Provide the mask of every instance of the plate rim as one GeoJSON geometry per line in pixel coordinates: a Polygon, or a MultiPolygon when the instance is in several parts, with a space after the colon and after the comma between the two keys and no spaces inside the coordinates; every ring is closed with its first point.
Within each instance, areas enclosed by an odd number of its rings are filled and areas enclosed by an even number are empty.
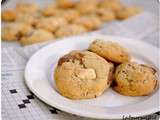
{"type": "MultiPolygon", "coordinates": [[[[94,35],[89,35],[77,36],[73,36],[65,38],[60,39],[60,41],[58,40],[52,43],[41,48],[32,55],[29,59],[26,65],[24,73],[25,81],[25,83],[30,90],[42,101],[51,106],[57,108],[61,110],[69,113],[78,115],[84,117],[92,118],[105,119],[119,119],[120,117],[119,115],[115,116],[116,115],[111,115],[97,116],[97,114],[93,114],[91,115],[87,113],[83,113],[77,110],[69,108],[64,106],[51,103],[44,98],[35,91],[34,88],[32,88],[30,84],[28,79],[27,78],[27,72],[28,66],[30,63],[30,62],[34,56],[35,56],[40,52],[45,49],[53,45],[54,44],[59,43],[65,41],[69,39],[72,39],[76,37],[82,37],[80,38],[87,37],[105,37],[121,39],[126,39],[131,40],[137,43],[142,44],[145,46],[152,48],[150,49],[155,49],[160,50],[158,47],[153,46],[153,45],[140,40],[123,37],[117,36],[106,35],[100,34],[96,34],[94,35]]],[[[142,114],[142,112],[140,113],[135,113],[135,112],[131,114],[132,116],[133,117],[142,116],[154,113],[155,112],[159,111],[159,105],[158,107],[148,110],[149,111],[144,110],[142,114]]],[[[125,114],[124,116],[126,116],[125,114]]]]}

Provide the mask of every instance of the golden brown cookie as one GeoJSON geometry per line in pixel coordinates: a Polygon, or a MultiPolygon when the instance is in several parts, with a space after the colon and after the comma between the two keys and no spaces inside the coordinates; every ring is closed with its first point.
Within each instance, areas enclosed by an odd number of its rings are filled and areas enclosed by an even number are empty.
{"type": "Polygon", "coordinates": [[[96,39],[98,40],[93,41],[90,45],[88,49],[93,52],[94,52],[108,60],[116,63],[122,63],[130,61],[131,58],[127,50],[117,43],[111,41],[107,41],[96,39]]]}
{"type": "Polygon", "coordinates": [[[61,26],[55,33],[56,37],[63,37],[73,35],[75,35],[86,32],[87,31],[86,28],[81,25],[73,24],[68,24],[70,25],[61,26]]]}
{"type": "Polygon", "coordinates": [[[64,8],[71,8],[75,6],[76,2],[73,0],[57,0],[57,3],[59,7],[64,8]]]}
{"type": "Polygon", "coordinates": [[[148,66],[135,63],[131,63],[133,62],[129,63],[124,63],[118,66],[115,73],[115,80],[113,85],[113,89],[120,93],[121,94],[129,96],[139,96],[148,95],[153,92],[156,86],[157,81],[156,78],[155,74],[156,72],[154,69],[148,66]]]}
{"type": "Polygon", "coordinates": [[[13,10],[8,10],[10,9],[6,10],[3,10],[2,13],[2,20],[5,21],[10,21],[8,22],[13,21],[14,21],[16,17],[16,12],[13,10]]]}
{"type": "Polygon", "coordinates": [[[78,19],[80,15],[78,11],[73,9],[68,9],[62,12],[58,15],[57,16],[65,18],[68,22],[72,22],[76,19],[78,19]]]}
{"type": "Polygon", "coordinates": [[[37,28],[45,29],[46,30],[50,32],[54,32],[61,26],[63,26],[67,24],[67,22],[64,18],[60,17],[46,17],[48,18],[43,18],[38,21],[36,27],[37,28]]]}
{"type": "Polygon", "coordinates": [[[114,78],[115,67],[113,63],[109,62],[110,67],[109,71],[108,84],[111,84],[115,77],[114,78]]]}
{"type": "Polygon", "coordinates": [[[76,8],[82,15],[85,14],[93,13],[95,11],[98,4],[98,1],[96,0],[80,0],[77,5],[76,8]]]}
{"type": "Polygon", "coordinates": [[[54,76],[56,85],[60,94],[68,98],[73,99],[85,99],[94,98],[101,95],[108,87],[109,89],[110,84],[106,84],[108,83],[108,79],[110,66],[108,62],[104,59],[96,54],[88,51],[74,51],[66,55],[59,59],[58,64],[55,70],[54,76]]]}
{"type": "Polygon", "coordinates": [[[53,40],[54,38],[53,34],[50,32],[46,31],[42,29],[36,29],[38,30],[34,30],[26,35],[27,36],[22,37],[19,42],[23,45],[28,45],[36,43],[45,42],[50,41],[48,40],[53,40]]]}
{"type": "Polygon", "coordinates": [[[52,5],[47,6],[43,9],[41,9],[42,16],[43,15],[47,17],[48,16],[53,16],[59,14],[63,11],[65,11],[60,8],[58,8],[58,6],[54,4],[52,5]]]}
{"type": "Polygon", "coordinates": [[[37,12],[39,8],[38,7],[36,4],[26,3],[20,3],[16,5],[16,10],[17,12],[28,13],[33,13],[37,12]]]}
{"type": "Polygon", "coordinates": [[[98,19],[100,18],[94,15],[90,15],[88,16],[84,16],[80,17],[74,21],[74,23],[82,25],[88,29],[88,31],[94,30],[100,28],[102,25],[102,23],[100,19],[98,19]]]}
{"type": "Polygon", "coordinates": [[[32,32],[32,27],[24,23],[9,23],[3,26],[5,27],[2,27],[2,40],[11,41],[19,40],[22,36],[28,34],[31,30],[32,32]]]}
{"type": "Polygon", "coordinates": [[[122,9],[118,11],[117,11],[116,15],[117,19],[124,20],[122,19],[127,19],[128,18],[136,15],[140,13],[141,11],[142,13],[142,9],[138,8],[140,7],[135,7],[131,6],[133,7],[125,7],[122,9]]]}
{"type": "Polygon", "coordinates": [[[115,20],[116,17],[114,12],[110,9],[102,8],[100,8],[96,10],[96,14],[99,16],[102,21],[106,22],[110,21],[115,20]]]}
{"type": "Polygon", "coordinates": [[[15,20],[17,22],[23,22],[30,25],[35,26],[40,18],[43,17],[41,15],[37,13],[33,14],[29,14],[25,13],[26,14],[22,13],[18,13],[20,14],[17,14],[17,16],[15,20]]]}
{"type": "Polygon", "coordinates": [[[113,10],[115,12],[121,10],[123,7],[122,2],[121,4],[120,0],[102,0],[99,5],[101,9],[102,8],[105,8],[113,10]]]}

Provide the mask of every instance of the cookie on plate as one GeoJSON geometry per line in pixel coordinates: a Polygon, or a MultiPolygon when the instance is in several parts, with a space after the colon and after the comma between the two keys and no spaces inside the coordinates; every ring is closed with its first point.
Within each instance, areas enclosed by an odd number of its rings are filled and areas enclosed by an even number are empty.
{"type": "Polygon", "coordinates": [[[107,41],[96,39],[98,40],[94,40],[90,45],[88,49],[90,49],[88,50],[94,52],[108,60],[116,63],[122,63],[130,61],[130,57],[131,58],[127,50],[117,43],[111,41],[107,41]]]}
{"type": "Polygon", "coordinates": [[[141,96],[148,95],[153,92],[156,86],[157,81],[156,78],[155,74],[156,72],[154,69],[148,66],[131,62],[127,63],[124,63],[118,66],[115,73],[115,80],[113,85],[113,89],[120,93],[121,94],[128,96],[141,96]]]}
{"type": "Polygon", "coordinates": [[[39,28],[44,29],[50,32],[54,32],[61,26],[63,26],[67,24],[67,22],[64,18],[60,17],[48,17],[40,19],[37,23],[36,28],[39,28]]]}
{"type": "Polygon", "coordinates": [[[75,24],[68,24],[70,25],[61,26],[55,33],[56,37],[59,37],[57,38],[62,37],[73,35],[75,35],[86,32],[87,31],[85,27],[81,25],[75,24]]]}
{"type": "Polygon", "coordinates": [[[112,80],[113,81],[115,77],[114,78],[115,67],[113,63],[109,62],[110,68],[109,72],[108,83],[109,85],[112,84],[112,80]]]}
{"type": "Polygon", "coordinates": [[[16,5],[16,11],[22,13],[30,13],[31,14],[37,12],[39,8],[38,7],[36,4],[26,3],[20,3],[16,5]]]}
{"type": "Polygon", "coordinates": [[[94,53],[87,51],[72,51],[72,52],[60,58],[54,74],[55,82],[59,92],[64,96],[71,99],[85,99],[94,98],[101,95],[108,87],[109,89],[110,84],[106,84],[108,83],[108,80],[110,65],[106,60],[94,53]]]}
{"type": "Polygon", "coordinates": [[[13,21],[14,21],[16,17],[16,12],[13,10],[8,10],[10,9],[6,10],[3,10],[2,13],[2,21],[10,21],[8,22],[13,21]]]}
{"type": "Polygon", "coordinates": [[[51,40],[55,39],[54,38],[54,35],[52,33],[42,29],[38,29],[34,30],[29,33],[25,36],[24,36],[18,41],[23,45],[28,45],[36,43],[45,42],[51,40]]]}
{"type": "Polygon", "coordinates": [[[19,40],[22,36],[27,34],[31,31],[32,31],[33,28],[30,26],[24,23],[14,22],[16,23],[9,23],[4,25],[4,27],[2,27],[2,40],[8,41],[12,41],[19,40]]]}
{"type": "Polygon", "coordinates": [[[85,28],[89,30],[88,31],[94,30],[100,28],[102,25],[102,23],[98,16],[94,15],[87,15],[89,16],[84,16],[80,17],[74,21],[74,23],[82,25],[85,27],[87,27],[85,28]]]}
{"type": "Polygon", "coordinates": [[[138,7],[130,6],[132,7],[125,7],[122,9],[118,11],[117,11],[116,15],[117,19],[124,20],[122,19],[127,19],[128,18],[136,15],[140,13],[141,11],[142,13],[142,9],[141,9],[138,7]]]}

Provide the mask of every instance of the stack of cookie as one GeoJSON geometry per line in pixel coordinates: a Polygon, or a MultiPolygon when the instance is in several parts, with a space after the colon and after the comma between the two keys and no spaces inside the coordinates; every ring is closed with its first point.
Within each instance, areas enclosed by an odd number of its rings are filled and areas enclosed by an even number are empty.
{"type": "Polygon", "coordinates": [[[117,43],[109,41],[95,40],[89,46],[88,50],[80,51],[73,51],[64,56],[59,59],[58,64],[55,70],[54,76],[56,85],[60,94],[68,98],[73,99],[84,99],[95,98],[103,94],[105,90],[106,90],[111,86],[114,90],[123,95],[130,96],[141,96],[148,95],[152,93],[156,87],[157,83],[156,76],[156,70],[146,65],[139,64],[135,62],[131,61],[131,56],[127,50],[117,43]]]}
{"type": "Polygon", "coordinates": [[[58,0],[52,4],[49,5],[44,8],[40,8],[35,4],[25,3],[21,3],[17,4],[15,10],[7,9],[3,11],[2,12],[2,20],[6,23],[2,29],[2,40],[11,41],[18,41],[23,45],[27,45],[45,41],[52,40],[55,38],[65,37],[66,36],[75,35],[86,32],[95,30],[101,27],[103,23],[104,23],[115,20],[115,19],[122,20],[135,15],[139,13],[141,11],[140,8],[135,7],[131,6],[129,7],[124,5],[118,0],[81,0],[77,1],[71,0],[58,0]]]}

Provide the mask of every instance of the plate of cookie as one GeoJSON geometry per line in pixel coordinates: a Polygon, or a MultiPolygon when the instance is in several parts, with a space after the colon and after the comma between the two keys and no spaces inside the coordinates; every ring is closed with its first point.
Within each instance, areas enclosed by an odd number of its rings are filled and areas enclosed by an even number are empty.
{"type": "Polygon", "coordinates": [[[141,41],[125,38],[114,36],[107,36],[96,34],[98,35],[91,35],[75,36],[58,41],[46,46],[35,53],[28,62],[25,69],[25,81],[30,90],[40,99],[46,103],[63,111],[85,117],[104,119],[118,119],[129,116],[134,117],[147,115],[158,111],[160,107],[159,104],[159,97],[160,91],[158,86],[159,80],[159,57],[159,49],[151,45],[141,41]]]}

